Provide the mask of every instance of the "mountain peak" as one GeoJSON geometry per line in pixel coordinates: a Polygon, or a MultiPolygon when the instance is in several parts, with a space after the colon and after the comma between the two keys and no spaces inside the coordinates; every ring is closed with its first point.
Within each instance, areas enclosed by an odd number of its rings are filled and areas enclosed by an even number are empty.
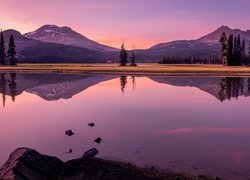
{"type": "Polygon", "coordinates": [[[224,31],[233,30],[227,26],[223,25],[216,30],[218,31],[224,31]]]}
{"type": "Polygon", "coordinates": [[[250,41],[250,35],[249,31],[243,31],[240,29],[232,29],[227,26],[223,26],[225,25],[222,26],[215,31],[198,39],[198,41],[211,45],[214,45],[219,43],[219,39],[222,33],[224,32],[228,35],[231,34],[235,35],[235,36],[239,34],[242,37],[248,41],[250,41]]]}
{"type": "Polygon", "coordinates": [[[86,48],[92,50],[103,52],[108,51],[116,51],[117,49],[107,46],[103,45],[91,40],[77,32],[66,26],[60,27],[56,25],[53,25],[47,24],[32,32],[28,33],[25,34],[26,37],[32,39],[38,40],[43,42],[47,42],[61,44],[75,46],[86,48]]]}

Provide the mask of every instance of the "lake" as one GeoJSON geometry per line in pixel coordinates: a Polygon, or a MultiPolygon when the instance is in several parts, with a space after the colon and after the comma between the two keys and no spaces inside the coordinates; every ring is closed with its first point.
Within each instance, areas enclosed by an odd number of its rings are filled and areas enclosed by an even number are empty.
{"type": "Polygon", "coordinates": [[[0,166],[6,161],[10,153],[18,147],[28,147],[33,148],[44,154],[55,155],[63,160],[67,160],[80,157],[86,150],[95,147],[99,150],[98,157],[114,160],[132,162],[140,166],[153,166],[174,171],[182,171],[194,174],[209,174],[230,179],[246,179],[250,177],[250,145],[249,141],[250,133],[250,79],[241,77],[140,77],[128,76],[94,75],[48,74],[28,74],[0,73],[0,112],[1,116],[0,121],[0,166]],[[65,135],[65,130],[73,130],[74,136],[65,135]],[[99,143],[94,142],[99,136],[103,140],[99,143]],[[88,123],[94,123],[94,127],[89,126],[88,123]]]}

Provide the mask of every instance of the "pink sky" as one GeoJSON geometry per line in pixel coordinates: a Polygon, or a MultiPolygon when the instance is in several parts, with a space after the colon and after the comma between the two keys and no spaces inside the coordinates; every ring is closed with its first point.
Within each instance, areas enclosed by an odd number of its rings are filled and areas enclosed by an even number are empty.
{"type": "Polygon", "coordinates": [[[147,48],[158,43],[182,39],[195,39],[212,31],[222,25],[227,25],[233,28],[240,28],[244,30],[248,28],[248,21],[250,14],[248,9],[250,2],[246,0],[231,1],[225,0],[167,0],[72,0],[13,0],[1,0],[0,23],[0,27],[5,30],[10,28],[19,30],[22,34],[36,29],[45,24],[54,24],[60,26],[68,26],[93,40],[112,46],[119,47],[124,37],[126,41],[129,49],[135,43],[137,48],[147,48]]]}

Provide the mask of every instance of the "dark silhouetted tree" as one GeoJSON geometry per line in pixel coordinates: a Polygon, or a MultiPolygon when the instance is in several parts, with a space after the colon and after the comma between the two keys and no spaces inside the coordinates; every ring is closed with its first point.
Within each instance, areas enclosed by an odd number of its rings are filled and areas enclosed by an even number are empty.
{"type": "Polygon", "coordinates": [[[1,65],[5,65],[6,54],[5,47],[5,41],[4,36],[2,31],[1,29],[0,38],[0,63],[1,65]]]}
{"type": "Polygon", "coordinates": [[[250,43],[249,41],[249,45],[248,48],[249,46],[248,51],[248,56],[250,56],[250,43]]]}
{"type": "Polygon", "coordinates": [[[227,39],[226,34],[224,31],[221,36],[219,42],[220,40],[221,48],[221,52],[220,50],[221,54],[221,61],[223,65],[226,65],[227,61],[226,63],[227,51],[227,39]]]}
{"type": "Polygon", "coordinates": [[[127,62],[128,62],[128,58],[127,51],[126,52],[124,41],[121,47],[120,56],[120,66],[126,66],[127,62]]]}
{"type": "Polygon", "coordinates": [[[238,33],[237,42],[237,48],[236,46],[237,50],[237,54],[236,57],[237,57],[236,61],[236,65],[241,65],[242,63],[242,58],[241,60],[242,56],[242,52],[241,39],[240,35],[238,33]]]}
{"type": "Polygon", "coordinates": [[[12,101],[15,102],[15,100],[17,92],[17,88],[16,77],[16,73],[10,73],[10,80],[8,82],[9,87],[10,91],[10,94],[12,98],[12,101]]]}
{"type": "Polygon", "coordinates": [[[9,41],[8,53],[7,56],[9,60],[9,64],[13,66],[16,65],[16,48],[14,40],[13,35],[11,35],[9,41]]]}
{"type": "Polygon", "coordinates": [[[236,36],[234,37],[233,46],[233,58],[232,65],[237,65],[238,59],[238,40],[236,36]]]}
{"type": "Polygon", "coordinates": [[[131,60],[131,66],[137,66],[137,64],[135,62],[135,53],[133,51],[132,54],[130,58],[131,60]]]}
{"type": "Polygon", "coordinates": [[[247,65],[246,49],[245,41],[243,38],[241,49],[241,64],[243,65],[247,65]]]}
{"type": "Polygon", "coordinates": [[[247,60],[247,65],[249,65],[250,63],[250,41],[248,45],[248,51],[247,58],[246,62],[247,60]]]}
{"type": "Polygon", "coordinates": [[[132,53],[130,58],[131,60],[131,66],[137,66],[137,64],[135,62],[136,57],[135,56],[135,49],[133,45],[133,48],[132,53]]]}
{"type": "Polygon", "coordinates": [[[233,41],[234,41],[233,38],[233,34],[230,34],[228,39],[227,42],[227,54],[226,52],[227,65],[229,66],[233,65],[233,57],[234,59],[233,54],[234,49],[233,46],[234,48],[233,41]]]}

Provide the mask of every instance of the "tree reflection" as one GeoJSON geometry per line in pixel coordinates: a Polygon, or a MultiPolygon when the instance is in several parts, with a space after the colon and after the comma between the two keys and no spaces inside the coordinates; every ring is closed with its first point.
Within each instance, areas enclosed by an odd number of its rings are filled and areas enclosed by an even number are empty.
{"type": "Polygon", "coordinates": [[[5,107],[6,97],[6,89],[7,81],[5,75],[5,73],[1,73],[0,76],[0,92],[2,95],[2,103],[3,107],[5,107]]]}
{"type": "Polygon", "coordinates": [[[6,101],[6,95],[10,95],[12,99],[13,102],[15,102],[15,100],[17,93],[17,86],[16,77],[17,77],[16,73],[10,73],[8,78],[7,75],[4,73],[0,73],[0,92],[2,95],[2,103],[3,107],[5,107],[6,101]],[[7,91],[7,84],[9,87],[9,91],[7,91]]]}
{"type": "Polygon", "coordinates": [[[131,76],[132,82],[132,90],[134,91],[136,88],[136,81],[135,76],[131,76]]]}
{"type": "Polygon", "coordinates": [[[15,102],[16,94],[17,94],[17,90],[16,87],[17,89],[16,77],[16,73],[10,73],[10,80],[8,80],[9,90],[10,88],[10,94],[12,98],[12,101],[15,102]]]}
{"type": "Polygon", "coordinates": [[[227,99],[230,100],[233,98],[238,99],[238,97],[244,95],[244,78],[238,77],[224,77],[226,78],[222,78],[220,82],[220,89],[218,93],[218,94],[220,101],[223,101],[227,99]]]}
{"type": "Polygon", "coordinates": [[[127,76],[120,76],[120,82],[121,88],[123,95],[125,92],[125,90],[127,82],[127,76]]]}

